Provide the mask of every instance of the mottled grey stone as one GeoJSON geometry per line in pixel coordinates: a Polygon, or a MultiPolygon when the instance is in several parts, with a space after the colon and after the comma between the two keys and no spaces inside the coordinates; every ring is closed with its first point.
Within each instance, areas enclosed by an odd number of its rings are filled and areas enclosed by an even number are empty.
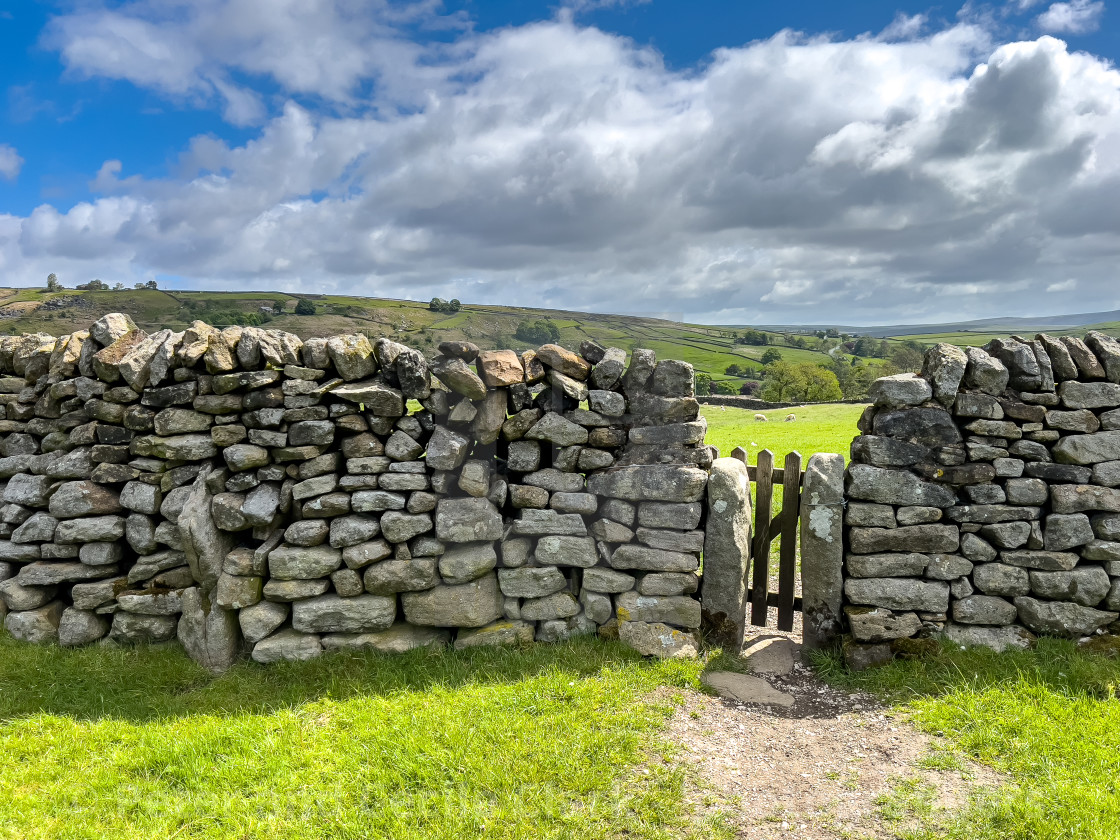
{"type": "Polygon", "coordinates": [[[923,481],[911,473],[859,464],[852,464],[848,470],[848,486],[847,493],[850,498],[886,504],[947,507],[955,503],[956,497],[952,489],[943,485],[923,481]]]}
{"type": "Polygon", "coordinates": [[[636,545],[621,545],[611,555],[610,564],[614,569],[674,572],[691,572],[696,570],[699,564],[698,560],[694,555],[654,549],[636,545]]]}
{"type": "Polygon", "coordinates": [[[59,638],[59,626],[66,606],[61,601],[54,601],[42,606],[27,610],[9,612],[4,619],[5,628],[11,636],[19,641],[36,644],[44,644],[57,642],[59,638]]]}
{"type": "Polygon", "coordinates": [[[946,638],[955,644],[964,647],[986,647],[998,653],[1011,649],[1029,649],[1033,644],[1036,638],[1022,626],[1006,626],[998,627],[992,626],[955,624],[950,622],[945,625],[943,632],[946,638]]]}
{"type": "Polygon", "coordinates": [[[413,624],[428,626],[463,627],[480,627],[499,619],[502,609],[502,597],[495,574],[489,574],[467,584],[452,586],[442,584],[425,591],[404,593],[400,597],[406,619],[413,624]]]}
{"type": "Polygon", "coordinates": [[[927,351],[924,358],[922,372],[931,384],[933,397],[939,402],[947,406],[952,405],[966,370],[968,358],[964,351],[953,345],[939,342],[927,351]]]}
{"type": "Polygon", "coordinates": [[[587,568],[595,565],[599,560],[594,541],[589,537],[565,536],[543,536],[538,542],[534,554],[535,562],[540,565],[571,566],[587,568]]]}
{"type": "Polygon", "coordinates": [[[916,634],[922,627],[921,621],[913,611],[895,613],[889,609],[847,606],[845,612],[853,638],[862,642],[881,642],[910,637],[916,634]]]}
{"type": "Polygon", "coordinates": [[[926,554],[911,552],[909,553],[851,554],[846,555],[846,566],[848,574],[853,577],[864,578],[887,577],[919,577],[923,575],[930,559],[926,554]]]}
{"type": "Polygon", "coordinates": [[[1007,388],[1010,374],[1003,362],[991,356],[981,348],[969,347],[965,351],[968,360],[968,364],[963,382],[965,387],[978,390],[994,396],[999,396],[1007,388]]]}
{"type": "MultiPolygon", "coordinates": [[[[849,544],[853,552],[861,554],[895,551],[943,552],[956,552],[959,546],[959,530],[956,526],[932,524],[883,529],[855,528],[849,530],[849,544]]],[[[835,515],[839,522],[839,511],[835,515]]]]}
{"type": "Polygon", "coordinates": [[[102,638],[109,632],[110,620],[92,611],[68,607],[63,612],[58,628],[58,640],[60,645],[66,647],[80,646],[92,643],[102,638]]]}
{"type": "Polygon", "coordinates": [[[497,553],[492,543],[478,543],[452,546],[439,558],[438,565],[440,575],[444,583],[453,585],[465,583],[483,576],[495,568],[497,564],[497,553]]]}
{"type": "Polygon", "coordinates": [[[600,567],[595,567],[584,570],[583,575],[583,588],[602,593],[615,594],[627,591],[635,587],[635,578],[628,574],[611,569],[600,567]]]}
{"type": "Polygon", "coordinates": [[[1067,571],[1033,571],[1029,573],[1032,593],[1045,599],[1070,601],[1086,606],[1097,606],[1109,592],[1110,582],[1108,574],[1100,566],[1086,566],[1067,571]]]}
{"type": "Polygon", "coordinates": [[[1020,621],[1032,630],[1040,633],[1074,638],[1090,634],[1120,617],[1120,613],[1099,610],[1069,602],[1041,601],[1025,596],[1014,598],[1020,621]]]}
{"type": "Polygon", "coordinates": [[[844,590],[848,599],[855,604],[883,607],[894,610],[915,610],[927,612],[943,613],[948,610],[949,588],[946,582],[899,578],[850,578],[845,581],[844,590]]]}
{"type": "Polygon", "coordinates": [[[1051,502],[1054,513],[1072,513],[1090,511],[1120,512],[1120,489],[1100,487],[1089,485],[1051,485],[1051,502]]]}
{"type": "Polygon", "coordinates": [[[342,565],[342,551],[327,545],[304,547],[282,545],[272,550],[267,558],[271,577],[280,580],[308,580],[325,577],[342,565]]]}
{"type": "Polygon", "coordinates": [[[436,559],[414,558],[410,560],[385,560],[377,562],[365,569],[363,578],[366,591],[372,594],[387,595],[401,592],[420,591],[432,588],[439,582],[436,559]]]}
{"type": "Polygon", "coordinates": [[[967,624],[994,625],[1000,626],[1010,624],[1016,620],[1016,609],[1014,605],[1002,598],[989,595],[974,595],[953,602],[951,611],[953,619],[958,623],[967,624]]]}
{"type": "Polygon", "coordinates": [[[285,628],[258,642],[254,646],[251,656],[254,661],[263,664],[269,664],[281,661],[308,661],[322,655],[323,649],[319,635],[302,633],[292,628],[285,628]]]}

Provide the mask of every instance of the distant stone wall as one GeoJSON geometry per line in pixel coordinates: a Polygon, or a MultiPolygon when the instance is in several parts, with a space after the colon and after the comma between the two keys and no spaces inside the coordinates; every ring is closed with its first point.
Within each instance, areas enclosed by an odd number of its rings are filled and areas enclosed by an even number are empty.
{"type": "Polygon", "coordinates": [[[617,634],[644,653],[671,654],[696,649],[700,614],[697,571],[704,542],[705,488],[714,450],[705,446],[691,366],[637,349],[627,366],[624,352],[585,341],[578,354],[552,344],[521,354],[508,350],[482,352],[467,342],[444,343],[433,360],[390,340],[353,335],[303,341],[285,332],[194,323],[183,332],[144,333],[125,315],[111,314],[84,331],[57,338],[43,334],[0,338],[0,619],[16,639],[67,644],[180,642],[193,658],[218,671],[246,652],[259,662],[312,658],[333,647],[394,651],[452,642],[458,647],[557,640],[588,633],[617,634]]]}
{"type": "Polygon", "coordinates": [[[849,661],[866,664],[915,647],[911,638],[941,633],[962,644],[984,644],[997,649],[1028,644],[1036,633],[1077,638],[1104,631],[1119,632],[1120,600],[1120,342],[1097,331],[1085,338],[994,339],[985,349],[937,345],[928,352],[921,375],[905,374],[876,380],[853,447],[847,481],[845,609],[850,628],[849,661]]]}

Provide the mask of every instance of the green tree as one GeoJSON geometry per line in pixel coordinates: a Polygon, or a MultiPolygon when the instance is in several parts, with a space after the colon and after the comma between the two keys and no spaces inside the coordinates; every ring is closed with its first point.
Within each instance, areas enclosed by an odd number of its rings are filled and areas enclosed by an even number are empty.
{"type": "Polygon", "coordinates": [[[923,363],[925,347],[916,341],[906,341],[896,345],[890,352],[890,361],[901,371],[920,372],[923,363]]]}
{"type": "Polygon", "coordinates": [[[452,298],[448,303],[448,311],[453,312],[459,312],[461,309],[461,304],[459,300],[452,298]]]}
{"type": "Polygon", "coordinates": [[[726,395],[734,395],[738,394],[737,384],[730,381],[720,381],[715,383],[714,384],[714,389],[717,394],[726,395]]]}
{"type": "Polygon", "coordinates": [[[806,383],[804,399],[810,402],[818,402],[833,401],[843,399],[843,394],[835,373],[828,369],[819,365],[811,364],[798,365],[804,376],[806,383]]]}
{"type": "Polygon", "coordinates": [[[757,346],[764,346],[770,343],[770,335],[764,332],[757,330],[749,329],[744,331],[741,335],[736,336],[734,340],[735,344],[741,344],[757,346]]]}
{"type": "Polygon", "coordinates": [[[709,374],[702,372],[695,373],[695,391],[698,396],[707,396],[711,394],[712,379],[709,374]]]}
{"type": "Polygon", "coordinates": [[[799,366],[783,361],[775,361],[767,366],[763,385],[760,395],[762,399],[774,402],[794,402],[803,400],[807,387],[805,377],[799,366]]]}
{"type": "Polygon", "coordinates": [[[782,360],[782,354],[777,349],[771,348],[762,353],[761,361],[763,365],[769,365],[782,360]]]}
{"type": "Polygon", "coordinates": [[[519,323],[515,332],[515,337],[520,340],[532,344],[556,343],[560,337],[560,331],[556,324],[549,319],[538,319],[533,321],[523,321],[519,323]]]}
{"type": "Polygon", "coordinates": [[[48,275],[47,279],[46,290],[49,292],[57,292],[62,291],[63,287],[56,274],[52,272],[48,275]]]}
{"type": "Polygon", "coordinates": [[[302,316],[316,314],[316,309],[314,303],[307,299],[300,299],[297,303],[295,309],[295,314],[302,316]]]}
{"type": "Polygon", "coordinates": [[[158,290],[158,286],[157,281],[153,280],[149,280],[144,284],[144,288],[150,290],[158,290]]]}
{"type": "Polygon", "coordinates": [[[725,374],[731,376],[741,376],[744,372],[742,367],[736,363],[732,363],[726,367],[725,374]]]}

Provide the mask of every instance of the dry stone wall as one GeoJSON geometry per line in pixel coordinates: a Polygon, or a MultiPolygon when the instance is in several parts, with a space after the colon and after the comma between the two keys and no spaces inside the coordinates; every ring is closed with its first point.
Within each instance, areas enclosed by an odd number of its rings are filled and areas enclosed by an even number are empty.
{"type": "Polygon", "coordinates": [[[125,315],[112,314],[73,335],[4,337],[0,346],[0,619],[18,640],[67,644],[180,642],[193,658],[218,671],[246,652],[259,662],[312,658],[330,648],[372,648],[389,651],[453,642],[457,647],[558,640],[586,633],[617,634],[644,653],[694,652],[701,613],[697,593],[707,475],[714,452],[705,445],[690,365],[637,349],[627,365],[625,352],[585,341],[578,354],[553,344],[523,353],[480,350],[467,342],[444,343],[433,360],[392,340],[355,335],[305,340],[280,331],[192,324],[184,331],[143,332],[125,315]]]}
{"type": "Polygon", "coordinates": [[[1120,627],[1120,354],[1120,342],[1097,331],[1085,338],[1046,336],[994,340],[982,349],[937,345],[928,352],[921,375],[905,374],[876,380],[869,394],[874,403],[863,415],[848,469],[844,598],[852,638],[847,647],[850,662],[865,664],[913,647],[910,638],[941,633],[962,644],[984,644],[997,649],[1029,644],[1035,633],[1078,638],[1120,627]]]}

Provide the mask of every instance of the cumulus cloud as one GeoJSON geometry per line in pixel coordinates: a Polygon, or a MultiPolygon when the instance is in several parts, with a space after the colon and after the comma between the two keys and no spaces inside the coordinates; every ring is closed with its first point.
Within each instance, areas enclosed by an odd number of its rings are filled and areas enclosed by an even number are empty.
{"type": "Polygon", "coordinates": [[[411,36],[417,28],[437,30],[467,25],[463,18],[439,14],[438,0],[391,4],[386,0],[275,0],[264,14],[257,0],[137,0],[118,7],[83,6],[81,11],[53,18],[43,36],[43,44],[58,51],[65,66],[73,75],[124,80],[199,106],[220,101],[226,120],[241,125],[258,122],[266,113],[259,93],[251,88],[250,80],[277,86],[286,93],[319,97],[337,104],[353,105],[365,81],[376,80],[384,103],[412,105],[427,85],[439,82],[441,71],[423,65],[424,49],[411,36]]]}
{"type": "MultiPolygon", "coordinates": [[[[1120,249],[1120,72],[1054,38],[995,45],[982,26],[963,24],[920,34],[916,25],[844,42],[782,32],[764,41],[717,50],[701,67],[670,71],[656,52],[561,16],[557,20],[481,34],[466,32],[429,52],[409,44],[432,84],[418,77],[412,107],[398,108],[400,85],[343,112],[289,95],[249,142],[234,147],[212,136],[192,139],[165,179],[130,177],[128,161],[108,161],[92,179],[97,198],[70,208],[39,207],[26,218],[0,217],[0,268],[38,274],[71,269],[101,277],[175,276],[194,286],[314,289],[422,299],[430,297],[615,311],[666,311],[721,323],[821,322],[876,323],[1037,312],[1038,295],[1076,278],[1076,300],[1047,300],[1048,311],[1118,308],[1114,269],[1120,249]]],[[[238,73],[229,62],[188,57],[181,66],[153,69],[142,83],[169,92],[190,91],[198,79],[238,73]]],[[[290,76],[343,99],[378,69],[318,67],[290,76]]],[[[180,20],[153,25],[143,43],[179,39],[194,24],[180,20]]],[[[258,55],[279,55],[280,47],[262,36],[258,55]]]]}
{"type": "Polygon", "coordinates": [[[1036,20],[1037,24],[1042,31],[1053,33],[1083,34],[1097,30],[1106,5],[1099,0],[1070,0],[1070,2],[1060,2],[1051,4],[1036,20]]]}
{"type": "Polygon", "coordinates": [[[11,145],[4,144],[0,144],[0,178],[4,178],[10,180],[14,180],[18,175],[22,167],[24,160],[11,145]]]}

